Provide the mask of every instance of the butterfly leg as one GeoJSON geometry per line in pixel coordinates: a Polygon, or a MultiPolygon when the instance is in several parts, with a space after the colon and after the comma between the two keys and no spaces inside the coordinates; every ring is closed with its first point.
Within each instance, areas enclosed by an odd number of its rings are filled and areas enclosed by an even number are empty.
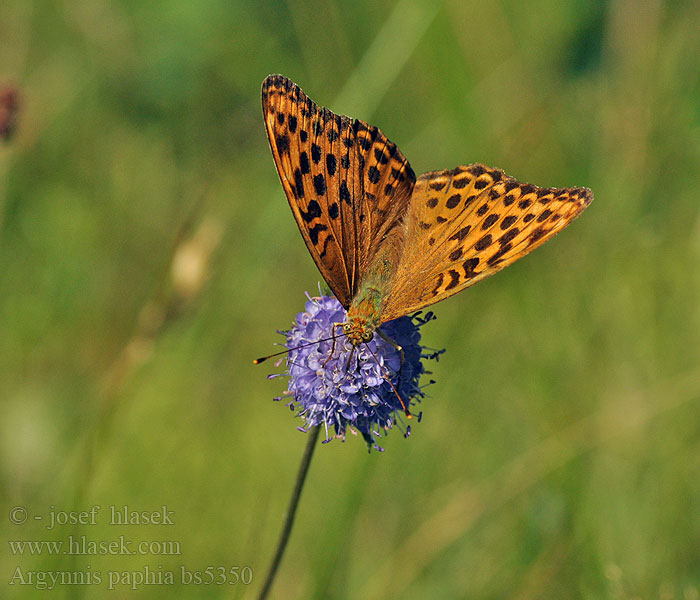
{"type": "Polygon", "coordinates": [[[344,326],[342,322],[337,322],[332,324],[331,330],[332,334],[332,346],[331,351],[328,357],[324,362],[322,366],[325,367],[332,357],[335,351],[335,345],[336,341],[335,328],[344,326]]]}
{"type": "Polygon", "coordinates": [[[382,339],[388,343],[400,353],[401,361],[401,366],[403,366],[405,359],[403,348],[381,331],[381,329],[377,329],[376,332],[382,339]]]}
{"type": "Polygon", "coordinates": [[[345,368],[346,373],[349,371],[351,362],[356,346],[352,346],[351,348],[345,368]]]}
{"type": "MultiPolygon", "coordinates": [[[[412,415],[400,395],[389,374],[384,366],[380,364],[378,359],[367,343],[366,346],[371,355],[374,357],[375,361],[382,371],[385,379],[391,387],[400,403],[402,408],[404,411],[407,418],[411,420],[412,415]]],[[[387,337],[381,335],[384,339],[401,352],[403,363],[403,352],[401,347],[387,337]]]]}

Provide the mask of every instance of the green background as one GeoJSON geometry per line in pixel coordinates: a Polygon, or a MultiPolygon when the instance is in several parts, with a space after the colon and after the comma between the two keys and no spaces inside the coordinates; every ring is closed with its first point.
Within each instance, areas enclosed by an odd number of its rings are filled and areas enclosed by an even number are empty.
{"type": "Polygon", "coordinates": [[[508,0],[492,3],[420,0],[331,2],[20,0],[3,3],[0,25],[0,81],[18,86],[22,100],[15,137],[0,146],[0,478],[3,503],[0,596],[36,597],[34,586],[18,584],[16,572],[101,571],[102,585],[57,585],[47,598],[253,597],[259,590],[274,547],[305,441],[291,412],[271,399],[283,390],[284,380],[266,380],[274,365],[253,366],[252,358],[270,352],[321,278],[301,240],[274,169],[261,117],[260,84],[268,73],[284,73],[320,104],[378,125],[403,150],[417,173],[479,161],[541,186],[590,186],[596,200],[573,225],[526,259],[435,308],[440,319],[423,328],[425,344],[448,350],[432,368],[436,382],[408,441],[395,430],[382,442],[387,452],[369,454],[359,436],[317,447],[292,538],[272,595],[281,598],[650,598],[694,600],[700,597],[700,10],[698,2],[508,0]],[[4,540],[66,540],[69,534],[95,540],[175,540],[181,555],[19,556],[4,540]],[[179,585],[183,565],[190,572],[211,566],[252,568],[251,585],[179,585]],[[141,511],[173,510],[175,525],[109,525],[110,505],[141,511]],[[46,529],[49,511],[84,511],[100,504],[98,523],[46,529]],[[175,572],[174,585],[129,586],[148,565],[152,573],[175,572]],[[12,506],[27,507],[28,522],[13,525],[7,516],[12,506]],[[125,573],[126,580],[107,596],[108,571],[125,573]]]}

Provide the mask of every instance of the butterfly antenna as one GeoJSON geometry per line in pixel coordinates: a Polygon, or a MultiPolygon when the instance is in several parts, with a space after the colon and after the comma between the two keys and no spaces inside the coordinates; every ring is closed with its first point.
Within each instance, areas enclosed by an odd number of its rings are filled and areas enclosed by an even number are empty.
{"type": "Polygon", "coordinates": [[[312,345],[331,340],[335,338],[335,335],[330,337],[321,339],[307,343],[275,353],[255,359],[253,362],[256,365],[266,361],[271,358],[286,354],[294,350],[300,349],[312,345]]]}
{"type": "Polygon", "coordinates": [[[390,385],[395,394],[399,401],[406,415],[407,419],[411,419],[412,415],[397,390],[395,386],[391,380],[387,371],[383,365],[379,361],[377,357],[371,349],[368,343],[365,344],[370,353],[374,358],[376,362],[382,371],[385,379],[390,385]]]}

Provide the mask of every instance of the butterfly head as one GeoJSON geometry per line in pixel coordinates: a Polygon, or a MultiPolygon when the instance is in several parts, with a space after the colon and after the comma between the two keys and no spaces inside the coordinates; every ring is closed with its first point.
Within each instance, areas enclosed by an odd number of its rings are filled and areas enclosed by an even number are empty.
{"type": "Polygon", "coordinates": [[[343,332],[353,346],[359,346],[360,344],[369,342],[374,338],[374,334],[376,329],[370,321],[357,316],[356,316],[343,323],[343,332]]]}

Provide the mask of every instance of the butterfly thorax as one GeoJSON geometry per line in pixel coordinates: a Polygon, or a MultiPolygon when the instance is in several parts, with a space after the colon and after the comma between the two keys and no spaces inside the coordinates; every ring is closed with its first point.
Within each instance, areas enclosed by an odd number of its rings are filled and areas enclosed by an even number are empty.
{"type": "Polygon", "coordinates": [[[381,308],[384,295],[379,289],[369,286],[362,288],[353,301],[347,312],[347,319],[343,326],[344,333],[350,342],[355,346],[371,340],[380,322],[381,308]]]}
{"type": "Polygon", "coordinates": [[[383,306],[387,295],[387,290],[394,268],[394,260],[389,246],[385,251],[375,258],[361,286],[347,311],[347,319],[344,325],[344,333],[352,344],[356,346],[371,340],[382,321],[383,306]]]}

